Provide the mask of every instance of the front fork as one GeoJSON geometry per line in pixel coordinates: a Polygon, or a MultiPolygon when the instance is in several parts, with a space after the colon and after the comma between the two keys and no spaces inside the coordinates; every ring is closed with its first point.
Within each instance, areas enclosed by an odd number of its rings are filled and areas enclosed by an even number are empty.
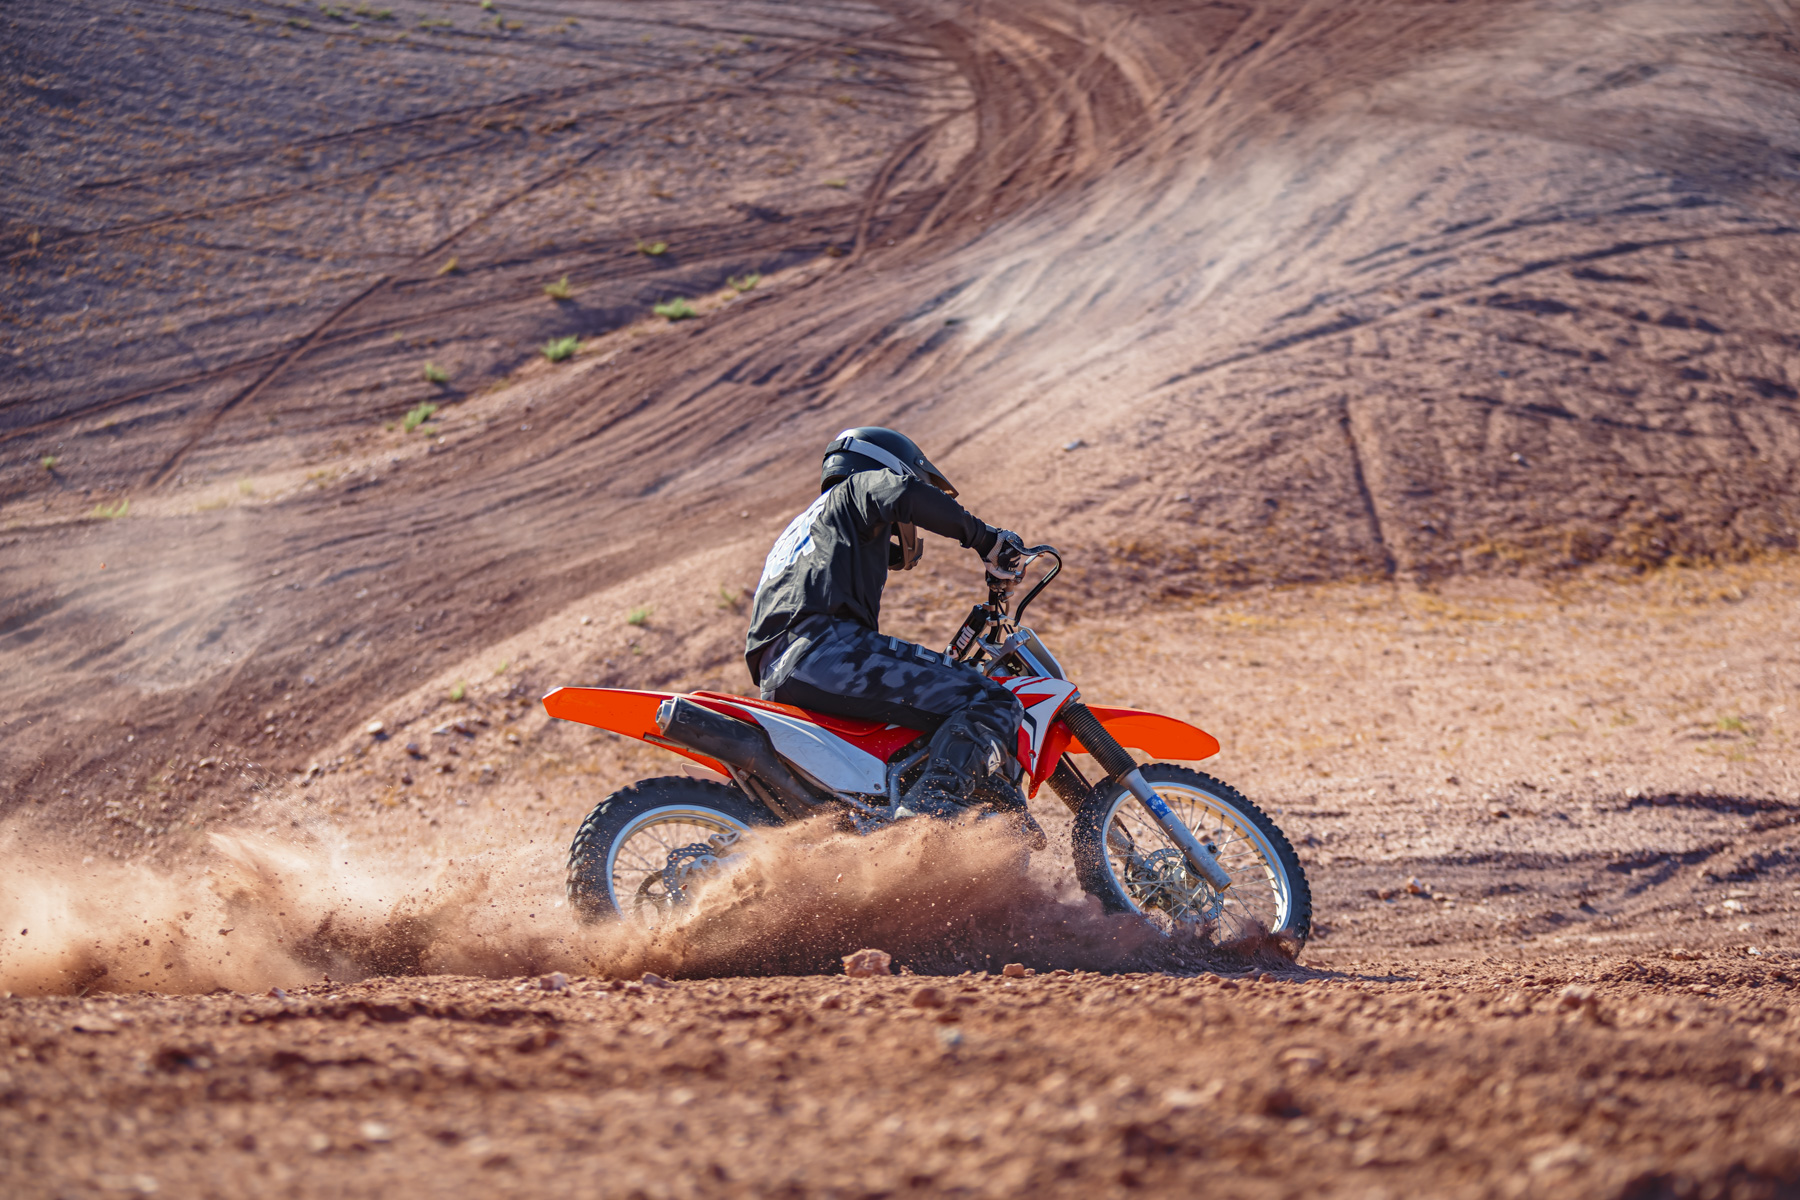
{"type": "MultiPolygon", "coordinates": [[[[1190,866],[1217,890],[1223,892],[1231,886],[1231,877],[1219,864],[1216,857],[1157,794],[1144,777],[1141,768],[1079,700],[1072,700],[1059,714],[1086,750],[1094,756],[1109,776],[1117,779],[1137,799],[1175,845],[1179,847],[1190,866]]],[[[1123,831],[1115,827],[1107,832],[1110,843],[1115,836],[1124,837],[1123,831]]],[[[1134,850],[1127,839],[1121,849],[1134,850]]]]}
{"type": "Polygon", "coordinates": [[[1169,837],[1182,851],[1188,863],[1218,891],[1223,892],[1231,886],[1231,877],[1218,862],[1216,856],[1202,843],[1185,823],[1155,792],[1144,778],[1141,769],[1134,768],[1118,777],[1119,781],[1127,787],[1169,837]]]}

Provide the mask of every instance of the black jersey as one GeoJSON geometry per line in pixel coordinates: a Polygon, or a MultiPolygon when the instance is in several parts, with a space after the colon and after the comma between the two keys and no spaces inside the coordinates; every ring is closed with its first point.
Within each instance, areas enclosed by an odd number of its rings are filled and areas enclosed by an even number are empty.
{"type": "Polygon", "coordinates": [[[850,620],[873,630],[878,628],[881,597],[889,569],[889,537],[893,524],[913,524],[986,554],[991,549],[998,532],[975,518],[941,490],[914,478],[888,470],[859,471],[828,489],[786,527],[769,554],[756,590],[745,656],[753,679],[759,679],[760,653],[804,617],[819,616],[850,620]]]}

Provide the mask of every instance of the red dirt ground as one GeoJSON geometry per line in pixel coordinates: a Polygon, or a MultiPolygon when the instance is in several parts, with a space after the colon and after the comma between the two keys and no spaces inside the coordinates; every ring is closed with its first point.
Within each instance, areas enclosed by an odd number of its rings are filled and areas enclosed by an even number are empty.
{"type": "MultiPolygon", "coordinates": [[[[108,4],[21,2],[0,16],[0,721],[0,1180],[9,1196],[156,1194],[1078,1195],[1750,1197],[1800,1195],[1800,869],[1797,267],[1800,19],[1786,3],[1341,0],[1227,4],[625,2],[108,4]],[[561,855],[576,820],[613,787],[678,768],[665,754],[546,719],[535,698],[558,683],[740,689],[745,592],[831,433],[860,422],[904,424],[948,468],[976,513],[1066,549],[1072,569],[1033,617],[1090,697],[1175,712],[1221,737],[1211,769],[1278,813],[1313,878],[1320,930],[1301,956],[1160,942],[1080,898],[1066,869],[1066,817],[1039,797],[1052,845],[1029,864],[971,830],[899,829],[865,841],[787,830],[659,938],[577,928],[560,902],[561,855]],[[820,977],[862,945],[887,948],[911,979],[820,977]],[[680,296],[698,315],[669,322],[650,307],[680,296]],[[580,351],[552,364],[538,348],[572,335],[580,351]]],[[[971,565],[938,547],[890,592],[889,630],[941,644],[978,581],[971,565]]]]}

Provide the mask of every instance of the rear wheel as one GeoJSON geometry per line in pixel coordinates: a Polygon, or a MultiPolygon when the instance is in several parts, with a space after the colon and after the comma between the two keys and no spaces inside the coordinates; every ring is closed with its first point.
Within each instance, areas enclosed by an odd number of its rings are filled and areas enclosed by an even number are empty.
{"type": "Polygon", "coordinates": [[[683,777],[664,777],[639,782],[607,797],[583,820],[570,847],[566,894],[577,914],[587,922],[625,916],[653,926],[666,920],[686,898],[686,886],[696,875],[711,871],[749,829],[778,823],[769,811],[730,785],[683,777]]]}
{"type": "Polygon", "coordinates": [[[1157,794],[1215,855],[1232,879],[1232,886],[1220,893],[1191,868],[1181,851],[1131,793],[1117,780],[1097,787],[1078,808],[1072,830],[1076,867],[1082,886],[1113,911],[1136,911],[1167,927],[1185,923],[1209,923],[1223,942],[1264,930],[1303,944],[1311,930],[1310,888],[1292,844],[1269,817],[1230,786],[1205,774],[1158,762],[1142,766],[1142,774],[1157,794]]]}

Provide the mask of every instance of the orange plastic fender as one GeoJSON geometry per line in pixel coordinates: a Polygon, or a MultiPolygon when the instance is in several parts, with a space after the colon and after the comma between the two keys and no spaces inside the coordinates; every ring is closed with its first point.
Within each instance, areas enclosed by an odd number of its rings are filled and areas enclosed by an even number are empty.
{"type": "MultiPolygon", "coordinates": [[[[1124,708],[1090,706],[1090,710],[1108,732],[1123,746],[1142,750],[1156,759],[1199,760],[1219,753],[1220,745],[1216,738],[1202,730],[1178,719],[1146,711],[1124,708]]],[[[1072,739],[1070,749],[1079,752],[1083,750],[1078,741],[1072,739]]]]}
{"type": "Polygon", "coordinates": [[[550,716],[596,727],[653,744],[693,760],[722,775],[729,775],[723,765],[712,759],[677,746],[663,738],[655,715],[660,704],[673,694],[617,689],[570,687],[559,687],[542,698],[544,706],[550,716]]]}

